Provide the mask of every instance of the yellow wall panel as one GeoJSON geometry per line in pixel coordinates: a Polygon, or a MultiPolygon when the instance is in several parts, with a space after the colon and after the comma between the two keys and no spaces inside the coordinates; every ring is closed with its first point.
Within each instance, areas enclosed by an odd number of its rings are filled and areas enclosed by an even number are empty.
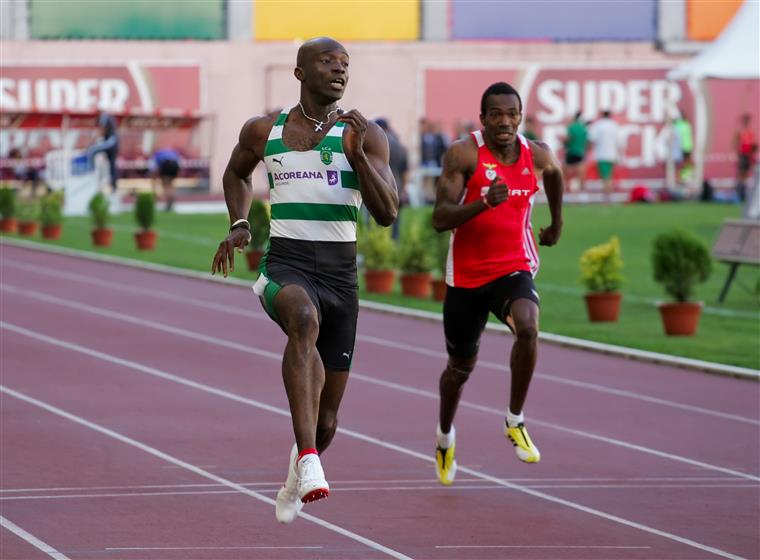
{"type": "Polygon", "coordinates": [[[415,40],[419,38],[420,0],[256,0],[253,5],[254,17],[254,39],[259,40],[282,40],[305,39],[321,36],[329,36],[339,40],[415,40]]]}
{"type": "Polygon", "coordinates": [[[743,0],[688,0],[687,10],[688,39],[705,41],[715,39],[731,20],[743,3],[743,0]]]}

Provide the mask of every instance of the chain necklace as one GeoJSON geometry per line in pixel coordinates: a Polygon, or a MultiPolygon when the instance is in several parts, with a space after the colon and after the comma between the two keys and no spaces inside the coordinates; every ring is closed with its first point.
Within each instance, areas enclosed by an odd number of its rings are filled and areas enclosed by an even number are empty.
{"type": "Polygon", "coordinates": [[[304,117],[316,123],[315,127],[314,132],[321,131],[324,124],[330,121],[331,115],[338,112],[340,109],[337,107],[333,110],[328,113],[324,121],[318,120],[306,114],[301,102],[298,103],[304,117]]]}

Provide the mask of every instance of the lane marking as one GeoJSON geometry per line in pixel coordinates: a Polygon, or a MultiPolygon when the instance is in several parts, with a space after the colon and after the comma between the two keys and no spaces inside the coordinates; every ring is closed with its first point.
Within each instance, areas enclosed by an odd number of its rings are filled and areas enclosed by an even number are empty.
{"type": "Polygon", "coordinates": [[[70,560],[70,558],[23,529],[0,514],[0,526],[1,526],[10,531],[36,548],[49,556],[55,560],[70,560]]]}
{"type": "MultiPolygon", "coordinates": [[[[50,270],[43,267],[28,265],[12,259],[3,260],[12,263],[12,267],[36,273],[97,286],[106,289],[117,289],[143,296],[147,295],[155,298],[178,303],[184,306],[189,306],[218,311],[263,321],[272,321],[265,313],[244,310],[237,307],[178,296],[165,292],[140,288],[116,282],[108,283],[101,280],[74,273],[50,270]]],[[[641,401],[719,418],[760,425],[760,419],[756,419],[681,403],[674,401],[588,382],[579,381],[541,372],[535,372],[533,377],[556,383],[641,401]]],[[[427,356],[442,360],[448,359],[446,353],[373,336],[357,334],[357,340],[427,356]]],[[[478,366],[510,373],[510,369],[506,365],[485,360],[478,360],[478,366]]]]}
{"type": "MultiPolygon", "coordinates": [[[[0,498],[0,502],[11,501],[59,500],[74,499],[115,498],[191,496],[229,495],[238,493],[233,490],[197,490],[175,491],[144,492],[94,493],[70,494],[4,496],[0,498]]],[[[395,492],[416,491],[450,491],[465,492],[500,489],[502,485],[484,484],[461,486],[449,488],[442,487],[438,482],[430,482],[426,485],[412,486],[402,486],[382,485],[375,486],[357,487],[335,485],[331,480],[330,485],[330,491],[345,493],[350,492],[384,492],[391,491],[395,492]]],[[[758,489],[758,485],[746,484],[707,485],[594,485],[552,485],[530,484],[523,487],[534,489],[582,489],[586,490],[633,489],[637,490],[646,489],[671,489],[675,488],[704,489],[758,489]]],[[[260,494],[276,494],[281,484],[259,489],[260,494]]]]}
{"type": "MultiPolygon", "coordinates": [[[[290,418],[290,410],[283,409],[210,386],[193,381],[150,367],[59,340],[0,321],[0,328],[8,329],[62,347],[80,352],[157,377],[168,380],[234,401],[290,418]]],[[[577,503],[524,487],[498,478],[479,471],[462,466],[458,471],[474,477],[548,501],[610,521],[661,537],[732,560],[747,560],[729,552],[699,543],[690,539],[651,527],[577,503]]],[[[435,460],[426,454],[342,427],[338,427],[337,432],[365,442],[431,463],[435,460]]],[[[206,473],[207,477],[214,481],[233,485],[245,493],[258,496],[264,501],[274,504],[273,500],[210,473],[206,473]]],[[[302,515],[308,519],[321,522],[317,517],[302,515]]],[[[34,400],[44,407],[50,406],[25,396],[23,398],[34,400]]],[[[0,390],[4,392],[12,390],[0,386],[0,390]]],[[[103,428],[110,433],[116,433],[103,428]]]]}
{"type": "MultiPolygon", "coordinates": [[[[276,505],[275,501],[261,493],[249,489],[239,484],[214,474],[141,442],[47,403],[21,393],[3,385],[0,385],[0,392],[35,406],[125,444],[129,445],[166,462],[173,464],[197,475],[213,481],[272,506],[276,505]]],[[[298,516],[322,527],[365,545],[370,548],[399,560],[413,560],[407,556],[401,553],[344,528],[302,511],[298,516]]]]}
{"type": "MultiPolygon", "coordinates": [[[[730,482],[735,482],[735,477],[626,477],[612,478],[590,477],[558,477],[536,478],[507,478],[503,479],[512,482],[534,482],[538,483],[553,482],[608,482],[612,483],[649,482],[708,482],[715,483],[723,481],[730,482]]],[[[136,485],[114,486],[64,487],[14,488],[0,489],[0,493],[39,492],[92,491],[115,490],[134,490],[180,488],[205,488],[218,487],[218,484],[208,483],[188,484],[136,485]]],[[[376,484],[380,485],[395,484],[421,484],[429,482],[433,479],[384,479],[362,480],[337,480],[331,479],[331,484],[376,484]]],[[[246,486],[279,486],[282,481],[273,481],[269,482],[240,482],[239,484],[246,486]]],[[[479,479],[473,478],[457,477],[457,484],[475,482],[480,482],[479,479]]]]}
{"type": "Polygon", "coordinates": [[[219,546],[217,547],[110,547],[103,549],[107,551],[181,551],[185,550],[189,551],[198,550],[310,550],[323,549],[323,546],[219,546]]]}
{"type": "Polygon", "coordinates": [[[605,545],[436,545],[435,549],[650,549],[653,547],[647,546],[627,546],[605,545]]]}
{"type": "MultiPolygon", "coordinates": [[[[281,362],[282,355],[182,329],[79,303],[65,301],[53,296],[39,296],[40,299],[99,315],[150,328],[263,357],[281,362]]],[[[586,431],[577,430],[531,418],[531,424],[536,425],[639,452],[751,480],[760,481],[760,477],[647,447],[586,431]]],[[[100,358],[105,356],[108,361],[123,359],[75,344],[66,342],[0,320],[0,327],[46,342],[100,358]]],[[[351,376],[356,379],[387,388],[435,400],[439,400],[439,395],[433,392],[419,389],[396,383],[377,379],[352,371],[351,376]]],[[[490,407],[461,400],[460,406],[503,417],[503,411],[490,407]]],[[[18,290],[5,286],[0,286],[2,290],[18,290]]],[[[128,360],[123,360],[124,364],[137,364],[128,360]]]]}

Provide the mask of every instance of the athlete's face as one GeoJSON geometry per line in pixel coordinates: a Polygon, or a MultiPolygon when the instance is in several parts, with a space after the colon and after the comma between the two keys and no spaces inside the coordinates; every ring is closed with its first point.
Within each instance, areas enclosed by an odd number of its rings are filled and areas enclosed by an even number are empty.
{"type": "Polygon", "coordinates": [[[349,56],[345,49],[337,43],[322,46],[316,46],[308,55],[301,70],[302,77],[300,78],[309,90],[333,100],[342,99],[348,80],[349,56]]]}
{"type": "Polygon", "coordinates": [[[484,134],[495,146],[507,147],[515,142],[517,131],[522,120],[522,116],[519,98],[514,94],[493,94],[486,97],[485,112],[479,116],[484,129],[484,134]]]}

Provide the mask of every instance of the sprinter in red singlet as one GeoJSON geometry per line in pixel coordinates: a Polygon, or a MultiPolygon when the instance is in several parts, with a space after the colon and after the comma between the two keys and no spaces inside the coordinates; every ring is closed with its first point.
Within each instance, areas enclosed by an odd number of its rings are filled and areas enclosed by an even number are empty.
{"type": "Polygon", "coordinates": [[[436,449],[436,472],[441,484],[452,484],[456,473],[454,418],[463,387],[476,364],[480,339],[490,312],[510,327],[515,337],[510,360],[511,374],[511,393],[503,432],[514,446],[519,459],[528,463],[539,462],[540,454],[525,428],[523,408],[536,361],[539,306],[539,298],[533,281],[539,261],[530,221],[535,194],[539,190],[537,178],[542,176],[551,214],[551,224],[539,232],[539,243],[550,247],[558,242],[562,227],[562,196],[564,181],[560,164],[545,143],[529,140],[517,133],[523,116],[519,93],[511,85],[501,82],[489,86],[482,95],[480,120],[483,128],[452,144],[444,158],[442,174],[438,182],[432,225],[439,231],[452,230],[452,241],[449,250],[446,280],[448,286],[443,313],[448,362],[439,382],[440,402],[436,449]]]}

